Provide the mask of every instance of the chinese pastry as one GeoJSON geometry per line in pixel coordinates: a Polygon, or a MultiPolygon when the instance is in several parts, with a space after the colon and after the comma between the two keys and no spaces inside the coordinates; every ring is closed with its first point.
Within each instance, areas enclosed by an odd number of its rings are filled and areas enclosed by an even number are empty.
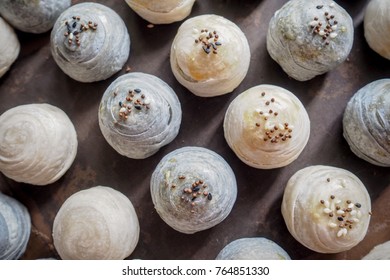
{"type": "Polygon", "coordinates": [[[270,169],[285,166],[294,161],[300,154],[306,145],[308,141],[310,133],[310,121],[307,113],[301,102],[295,95],[283,88],[271,85],[260,85],[251,88],[238,95],[229,106],[226,112],[224,122],[224,132],[225,138],[229,146],[244,163],[250,166],[261,169],[270,169]]]}
{"type": "Polygon", "coordinates": [[[270,22],[267,37],[267,49],[270,55],[283,69],[289,76],[299,81],[304,81],[309,80],[318,75],[323,74],[333,69],[343,62],[348,56],[351,50],[353,43],[353,36],[354,32],[352,19],[348,13],[334,1],[328,0],[324,0],[320,2],[309,0],[290,0],[282,8],[275,13],[270,22]]]}
{"type": "Polygon", "coordinates": [[[15,260],[20,258],[25,252],[30,235],[31,227],[31,222],[29,213],[26,207],[13,198],[3,194],[0,191],[0,260],[15,260]]]}
{"type": "Polygon", "coordinates": [[[140,16],[146,20],[154,24],[167,24],[182,20],[187,17],[190,13],[194,4],[195,0],[136,0],[125,0],[128,5],[140,16]]]}
{"type": "Polygon", "coordinates": [[[82,82],[93,82],[107,79],[120,70],[127,60],[130,52],[130,38],[125,25],[123,21],[117,13],[111,9],[101,4],[85,2],[75,5],[66,10],[60,15],[53,28],[51,35],[51,51],[54,59],[63,72],[75,80],[82,82]]]}
{"type": "Polygon", "coordinates": [[[158,77],[152,75],[141,73],[131,73],[119,77],[108,88],[103,95],[99,110],[99,123],[102,133],[109,144],[120,154],[135,159],[144,159],[154,154],[163,146],[168,144],[177,136],[181,122],[181,106],[178,98],[172,88],[158,77]]]}
{"type": "Polygon", "coordinates": [[[47,104],[30,104],[28,105],[22,105],[12,108],[5,112],[0,117],[0,171],[6,176],[18,182],[22,182],[35,185],[45,185],[50,184],[56,181],[69,169],[75,158],[77,151],[77,137],[75,129],[71,121],[65,113],[60,109],[54,106],[47,104]]]}
{"type": "Polygon", "coordinates": [[[216,260],[290,260],[290,256],[279,245],[272,241],[265,238],[260,237],[256,238],[243,238],[235,240],[224,247],[220,252],[216,258],[216,260]]]}
{"type": "Polygon", "coordinates": [[[235,176],[231,168],[223,158],[214,152],[205,148],[197,147],[185,147],[176,150],[170,153],[163,158],[158,165],[152,175],[151,182],[151,195],[154,206],[160,216],[169,226],[178,231],[184,233],[189,234],[208,229],[220,223],[229,215],[235,202],[237,194],[237,186],[235,176]]]}
{"type": "Polygon", "coordinates": [[[390,260],[390,241],[388,241],[374,247],[367,255],[362,258],[364,260],[390,260]]]}
{"type": "Polygon", "coordinates": [[[284,194],[282,204],[282,214],[288,229],[295,239],[308,248],[319,253],[336,253],[348,250],[355,246],[365,237],[369,224],[371,212],[371,204],[369,195],[363,183],[353,174],[346,170],[334,167],[326,166],[311,166],[300,170],[293,175],[288,182],[284,194]]]}
{"type": "Polygon", "coordinates": [[[353,152],[359,157],[371,163],[379,166],[390,167],[390,79],[383,79],[372,82],[360,89],[351,99],[348,104],[344,113],[343,122],[343,134],[353,152]]]}
{"type": "Polygon", "coordinates": [[[51,29],[60,14],[71,5],[71,0],[33,0],[35,1],[27,0],[0,0],[0,14],[14,27],[19,30],[30,33],[43,33],[51,29]]]}
{"type": "Polygon", "coordinates": [[[203,97],[209,97],[221,95],[231,92],[240,84],[245,77],[249,68],[250,58],[250,51],[248,42],[244,34],[236,24],[220,16],[214,15],[201,15],[187,20],[181,25],[174,39],[171,49],[170,61],[173,74],[180,83],[194,94],[203,97]]]}
{"type": "Polygon", "coordinates": [[[390,40],[389,36],[390,24],[390,6],[388,0],[373,0],[369,2],[365,12],[364,23],[364,33],[366,40],[370,47],[372,49],[380,55],[386,59],[390,59],[390,40]]]}
{"type": "Polygon", "coordinates": [[[13,63],[17,58],[19,54],[20,48],[20,44],[18,39],[12,27],[9,25],[0,17],[0,42],[2,42],[0,45],[0,78],[7,72],[13,63]]]}
{"type": "Polygon", "coordinates": [[[55,248],[62,259],[77,260],[75,259],[94,260],[121,260],[129,256],[134,250],[138,242],[140,229],[137,215],[131,201],[123,194],[109,187],[99,186],[84,190],[75,193],[65,201],[56,215],[53,226],[53,239],[55,248]]]}

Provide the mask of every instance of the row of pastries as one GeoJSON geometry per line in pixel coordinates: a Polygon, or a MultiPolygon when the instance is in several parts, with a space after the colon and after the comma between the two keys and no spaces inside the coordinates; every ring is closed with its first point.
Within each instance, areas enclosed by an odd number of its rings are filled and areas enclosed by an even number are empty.
{"type": "MultiPolygon", "coordinates": [[[[334,167],[317,165],[302,169],[292,176],[286,186],[281,207],[286,226],[295,239],[311,250],[322,253],[343,252],[355,246],[364,238],[369,226],[371,211],[370,197],[363,183],[349,171],[334,167]]],[[[101,4],[83,3],[71,6],[70,1],[56,1],[55,9],[40,9],[39,5],[28,10],[50,20],[40,29],[28,30],[19,23],[24,4],[3,1],[0,5],[0,14],[15,28],[28,32],[40,33],[52,29],[50,42],[53,59],[65,74],[79,82],[89,83],[107,79],[122,69],[130,54],[131,38],[123,21],[116,12],[101,4]],[[12,20],[12,10],[18,21],[12,20]]],[[[167,224],[179,232],[191,234],[208,229],[222,222],[231,212],[237,197],[237,185],[235,175],[228,162],[215,152],[202,147],[183,147],[164,156],[155,168],[150,180],[150,193],[156,211],[167,224]]],[[[259,169],[271,169],[287,166],[299,157],[310,137],[311,125],[306,109],[294,93],[275,85],[262,84],[251,88],[237,95],[227,109],[223,124],[225,141],[239,159],[247,165],[259,169]]],[[[117,77],[104,92],[97,113],[100,130],[109,145],[120,154],[132,159],[146,159],[173,141],[179,132],[182,116],[180,101],[172,88],[158,77],[139,71],[117,77]]],[[[321,5],[302,0],[291,0],[276,12],[270,23],[267,36],[267,51],[290,77],[303,82],[333,69],[347,58],[353,43],[353,25],[348,13],[333,1],[324,0],[321,5]]],[[[77,133],[70,119],[60,108],[47,104],[28,104],[11,108],[0,115],[0,172],[13,180],[34,185],[46,185],[57,181],[71,167],[77,152],[77,133]]],[[[251,58],[249,43],[241,29],[234,23],[221,16],[209,14],[190,18],[181,24],[171,45],[170,62],[172,72],[178,82],[194,94],[203,97],[213,97],[229,93],[239,86],[247,74],[251,58]]],[[[123,259],[129,257],[137,245],[140,227],[135,209],[127,197],[110,187],[97,186],[74,194],[66,200],[56,215],[53,226],[54,246],[62,259],[123,259]]],[[[344,138],[357,156],[375,165],[390,167],[390,79],[382,79],[371,83],[359,90],[348,103],[343,120],[344,138]]],[[[1,259],[17,259],[23,254],[29,237],[30,219],[25,207],[10,197],[1,194],[0,206],[13,214],[1,210],[1,231],[17,230],[20,234],[10,236],[0,246],[7,249],[1,259]]],[[[277,244],[264,238],[248,238],[233,242],[221,251],[217,259],[289,259],[288,254],[277,244]]],[[[182,20],[188,16],[195,1],[127,1],[132,9],[151,23],[164,24],[182,20]]],[[[0,58],[0,73],[4,74],[17,57],[20,45],[9,24],[0,18],[0,37],[15,45],[0,50],[5,55],[0,58]]],[[[379,26],[376,9],[382,9],[383,1],[373,0],[367,9],[365,25],[369,26],[373,16],[379,26]]],[[[372,48],[386,58],[386,47],[376,48],[370,28],[366,28],[366,38],[372,48]]],[[[384,16],[383,25],[389,24],[384,16]]]]}

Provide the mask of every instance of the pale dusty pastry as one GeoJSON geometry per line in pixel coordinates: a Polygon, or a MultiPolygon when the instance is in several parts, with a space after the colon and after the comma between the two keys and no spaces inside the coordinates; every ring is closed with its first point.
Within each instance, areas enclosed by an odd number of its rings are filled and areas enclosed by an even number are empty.
{"type": "Polygon", "coordinates": [[[29,213],[25,206],[13,198],[3,194],[0,191],[0,260],[6,260],[19,259],[25,252],[30,235],[31,227],[31,222],[29,213]]]}
{"type": "Polygon", "coordinates": [[[60,14],[71,5],[71,0],[0,0],[0,14],[15,28],[25,32],[34,33],[42,33],[51,29],[60,14]]]}
{"type": "Polygon", "coordinates": [[[267,37],[267,49],[270,55],[283,69],[289,76],[297,80],[302,81],[310,80],[314,77],[325,73],[333,69],[343,62],[348,56],[352,48],[354,31],[352,19],[348,13],[334,1],[328,0],[317,1],[309,0],[290,0],[282,8],[275,13],[270,22],[267,37]]]}
{"type": "Polygon", "coordinates": [[[74,161],[77,151],[77,137],[75,129],[71,121],[65,113],[60,109],[54,106],[47,104],[30,104],[26,105],[22,105],[12,108],[5,112],[0,117],[0,171],[8,177],[16,181],[37,185],[46,185],[54,182],[60,178],[69,168],[74,161]]]}
{"type": "Polygon", "coordinates": [[[319,253],[334,253],[346,251],[357,245],[365,236],[369,225],[371,210],[371,204],[369,195],[364,185],[355,175],[348,171],[340,168],[325,166],[311,166],[300,170],[293,175],[288,182],[284,194],[282,204],[282,213],[288,229],[295,239],[308,248],[319,253]]]}
{"type": "Polygon", "coordinates": [[[372,49],[383,57],[390,60],[390,38],[389,34],[390,26],[390,4],[388,0],[371,0],[368,5],[365,12],[364,23],[364,34],[367,42],[372,49]]]}
{"type": "Polygon", "coordinates": [[[208,229],[222,222],[228,215],[231,211],[236,199],[237,193],[237,186],[235,176],[231,168],[223,158],[214,152],[208,149],[199,147],[185,147],[173,151],[164,157],[153,172],[150,185],[152,199],[157,212],[164,221],[175,230],[184,233],[189,234],[208,229]]]}
{"type": "Polygon", "coordinates": [[[18,39],[12,27],[9,25],[0,17],[0,43],[1,41],[0,48],[0,78],[7,72],[13,63],[17,58],[19,54],[20,50],[20,44],[18,39]]]}
{"type": "Polygon", "coordinates": [[[243,238],[235,240],[225,246],[216,257],[216,260],[290,260],[290,257],[285,250],[276,243],[266,238],[258,237],[251,238],[243,238]]]}
{"type": "Polygon", "coordinates": [[[245,35],[237,25],[223,17],[215,15],[201,15],[187,20],[181,25],[175,37],[171,47],[170,62],[173,73],[178,81],[189,90],[196,95],[204,97],[209,97],[221,95],[231,92],[240,84],[247,74],[250,62],[250,51],[248,42],[245,35]]]}
{"type": "Polygon", "coordinates": [[[130,37],[123,21],[117,13],[111,9],[101,4],[87,2],[72,6],[61,14],[55,24],[51,33],[51,51],[54,59],[58,65],[67,75],[76,80],[82,82],[91,82],[105,80],[120,70],[129,57],[130,49],[130,37]]]}
{"type": "Polygon", "coordinates": [[[177,135],[180,127],[182,114],[179,100],[172,88],[162,80],[155,76],[143,73],[129,73],[118,78],[111,84],[105,92],[100,103],[99,114],[99,125],[103,135],[109,144],[120,154],[135,159],[142,159],[150,156],[157,152],[161,147],[171,142],[177,135]]]}
{"type": "Polygon", "coordinates": [[[367,255],[362,258],[364,260],[390,260],[390,241],[388,241],[374,247],[367,255]]]}
{"type": "Polygon", "coordinates": [[[106,260],[121,260],[129,256],[135,248],[138,242],[140,229],[137,215],[131,201],[123,194],[109,187],[99,186],[84,190],[75,193],[65,201],[56,215],[53,226],[53,239],[55,248],[62,259],[106,260]]]}
{"type": "Polygon", "coordinates": [[[383,79],[372,82],[360,89],[351,99],[348,104],[344,113],[343,122],[343,134],[353,152],[359,157],[373,164],[380,166],[390,167],[390,79],[383,79]]]}
{"type": "Polygon", "coordinates": [[[301,102],[295,95],[283,88],[271,85],[260,85],[249,89],[237,96],[229,106],[226,112],[224,122],[224,132],[225,138],[228,144],[238,157],[246,164],[255,168],[266,169],[276,168],[288,165],[298,157],[306,145],[308,141],[310,133],[310,121],[307,113],[301,102]]]}
{"type": "Polygon", "coordinates": [[[128,5],[140,16],[146,20],[154,24],[168,24],[173,22],[180,21],[187,17],[190,13],[194,4],[195,0],[125,0],[128,5]]]}

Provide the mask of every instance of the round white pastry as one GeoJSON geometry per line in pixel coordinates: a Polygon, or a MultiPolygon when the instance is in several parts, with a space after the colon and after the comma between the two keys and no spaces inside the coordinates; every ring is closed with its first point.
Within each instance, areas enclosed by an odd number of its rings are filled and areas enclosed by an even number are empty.
{"type": "Polygon", "coordinates": [[[244,34],[237,25],[223,17],[215,15],[201,15],[187,20],[181,25],[176,35],[172,44],[170,58],[171,67],[174,75],[179,82],[189,90],[196,95],[204,97],[209,97],[221,95],[231,92],[240,84],[247,74],[250,62],[250,51],[248,42],[244,34]]]}
{"type": "Polygon", "coordinates": [[[140,16],[146,20],[154,24],[167,24],[182,20],[190,14],[195,1],[196,0],[163,0],[165,1],[157,0],[125,0],[128,5],[140,16]]]}
{"type": "Polygon", "coordinates": [[[9,25],[0,17],[0,43],[1,41],[0,48],[0,78],[7,72],[13,63],[17,58],[19,54],[20,50],[20,44],[18,39],[12,27],[9,25]]]}
{"type": "Polygon", "coordinates": [[[71,0],[0,0],[0,14],[15,28],[25,32],[34,33],[42,33],[51,29],[60,14],[71,5],[71,0]]]}
{"type": "Polygon", "coordinates": [[[390,241],[388,241],[374,247],[367,255],[362,258],[364,260],[390,260],[390,241]]]}
{"type": "Polygon", "coordinates": [[[353,152],[359,157],[371,163],[379,166],[390,167],[390,79],[382,79],[373,82],[360,89],[351,99],[348,104],[344,113],[343,122],[343,134],[353,152]]]}
{"type": "Polygon", "coordinates": [[[182,114],[179,100],[172,88],[162,80],[155,76],[142,73],[129,73],[118,78],[111,84],[105,92],[100,103],[99,114],[99,125],[103,135],[109,144],[120,154],[135,159],[144,159],[154,154],[163,146],[171,142],[177,135],[180,127],[182,114]]]}
{"type": "Polygon", "coordinates": [[[283,69],[288,75],[297,80],[302,81],[310,80],[314,77],[325,73],[333,69],[343,62],[348,56],[352,47],[354,30],[352,20],[350,16],[345,10],[332,0],[324,0],[320,3],[310,0],[290,0],[282,8],[275,13],[270,22],[267,37],[267,49],[270,55],[283,69]]]}
{"type": "Polygon", "coordinates": [[[123,194],[109,187],[98,186],[83,190],[75,193],[65,201],[56,215],[53,226],[53,239],[55,248],[62,259],[67,259],[74,260],[78,259],[91,260],[121,260],[129,256],[134,250],[138,242],[140,229],[137,215],[131,201],[123,194]]]}
{"type": "Polygon", "coordinates": [[[22,182],[37,185],[46,185],[54,182],[60,178],[69,168],[74,161],[77,151],[77,137],[75,129],[71,121],[65,113],[60,109],[54,106],[47,104],[30,104],[28,105],[22,105],[12,108],[5,112],[0,117],[0,171],[6,176],[18,182],[22,182]]]}
{"type": "Polygon", "coordinates": [[[284,194],[282,204],[282,214],[288,229],[295,239],[308,248],[319,253],[334,253],[346,251],[357,245],[365,236],[369,225],[371,210],[371,204],[369,195],[363,183],[353,174],[346,170],[334,167],[326,166],[311,166],[300,170],[293,175],[288,182],[284,194]]]}
{"type": "Polygon", "coordinates": [[[253,87],[238,95],[229,106],[226,112],[224,122],[224,132],[225,138],[228,144],[238,157],[246,164],[255,168],[266,169],[276,168],[288,165],[298,157],[306,145],[308,141],[310,133],[310,121],[307,113],[301,102],[295,95],[283,88],[271,85],[261,85],[253,87]]]}
{"type": "Polygon", "coordinates": [[[0,191],[0,260],[6,260],[19,259],[24,254],[29,240],[31,229],[31,220],[27,208],[18,201],[13,198],[3,194],[0,191]]]}
{"type": "Polygon", "coordinates": [[[390,6],[388,0],[371,0],[368,4],[365,12],[364,23],[364,34],[367,42],[372,49],[383,57],[390,60],[390,38],[389,34],[390,26],[390,6]]]}
{"type": "Polygon", "coordinates": [[[101,4],[87,2],[72,6],[60,15],[53,28],[51,35],[51,51],[54,59],[58,65],[67,75],[76,80],[82,82],[91,82],[105,80],[120,70],[126,62],[129,56],[130,50],[130,38],[126,27],[123,21],[117,13],[111,9],[101,4]]]}
{"type": "Polygon", "coordinates": [[[184,233],[189,234],[208,229],[222,222],[228,215],[231,211],[236,199],[237,193],[237,186],[235,176],[232,170],[223,158],[214,152],[205,148],[197,147],[185,147],[176,150],[170,153],[163,158],[158,165],[152,175],[151,182],[151,194],[154,205],[157,212],[164,221],[175,230],[184,233]]]}
{"type": "Polygon", "coordinates": [[[289,260],[291,259],[287,252],[276,243],[266,238],[258,237],[252,238],[243,238],[235,240],[224,247],[217,256],[215,260],[289,260]]]}

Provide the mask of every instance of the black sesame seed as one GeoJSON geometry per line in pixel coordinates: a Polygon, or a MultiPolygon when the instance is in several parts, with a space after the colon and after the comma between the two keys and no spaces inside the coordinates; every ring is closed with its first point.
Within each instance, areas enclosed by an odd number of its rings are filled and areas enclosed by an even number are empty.
{"type": "Polygon", "coordinates": [[[120,100],[119,105],[121,108],[122,106],[122,102],[120,100]]]}
{"type": "Polygon", "coordinates": [[[319,5],[315,7],[318,9],[322,9],[323,7],[323,5],[319,5]]]}
{"type": "Polygon", "coordinates": [[[73,28],[76,28],[77,24],[77,22],[74,22],[72,25],[73,28]]]}
{"type": "Polygon", "coordinates": [[[214,50],[217,50],[217,48],[212,42],[211,46],[212,46],[214,50]]]}
{"type": "Polygon", "coordinates": [[[210,49],[205,46],[203,46],[203,49],[207,55],[208,54],[210,53],[210,49]]]}
{"type": "Polygon", "coordinates": [[[360,203],[356,203],[355,205],[357,208],[361,208],[361,204],[360,203]]]}
{"type": "Polygon", "coordinates": [[[344,219],[343,218],[339,216],[338,218],[337,216],[338,221],[343,221],[344,219]]]}
{"type": "Polygon", "coordinates": [[[211,201],[212,199],[212,194],[210,192],[207,196],[207,199],[211,201]]]}
{"type": "Polygon", "coordinates": [[[74,31],[73,34],[74,35],[76,36],[80,33],[78,31],[74,31]]]}
{"type": "Polygon", "coordinates": [[[196,196],[192,198],[191,201],[194,201],[197,197],[196,196]]]}
{"type": "Polygon", "coordinates": [[[141,110],[142,106],[141,108],[141,105],[136,105],[134,106],[137,110],[141,110]]]}
{"type": "Polygon", "coordinates": [[[200,190],[200,189],[199,185],[198,187],[193,188],[193,191],[196,192],[200,190]]]}
{"type": "Polygon", "coordinates": [[[216,47],[217,46],[221,46],[222,44],[223,43],[216,41],[218,42],[215,42],[216,47]]]}
{"type": "Polygon", "coordinates": [[[137,93],[141,93],[141,89],[137,89],[139,88],[133,90],[137,93]]]}

